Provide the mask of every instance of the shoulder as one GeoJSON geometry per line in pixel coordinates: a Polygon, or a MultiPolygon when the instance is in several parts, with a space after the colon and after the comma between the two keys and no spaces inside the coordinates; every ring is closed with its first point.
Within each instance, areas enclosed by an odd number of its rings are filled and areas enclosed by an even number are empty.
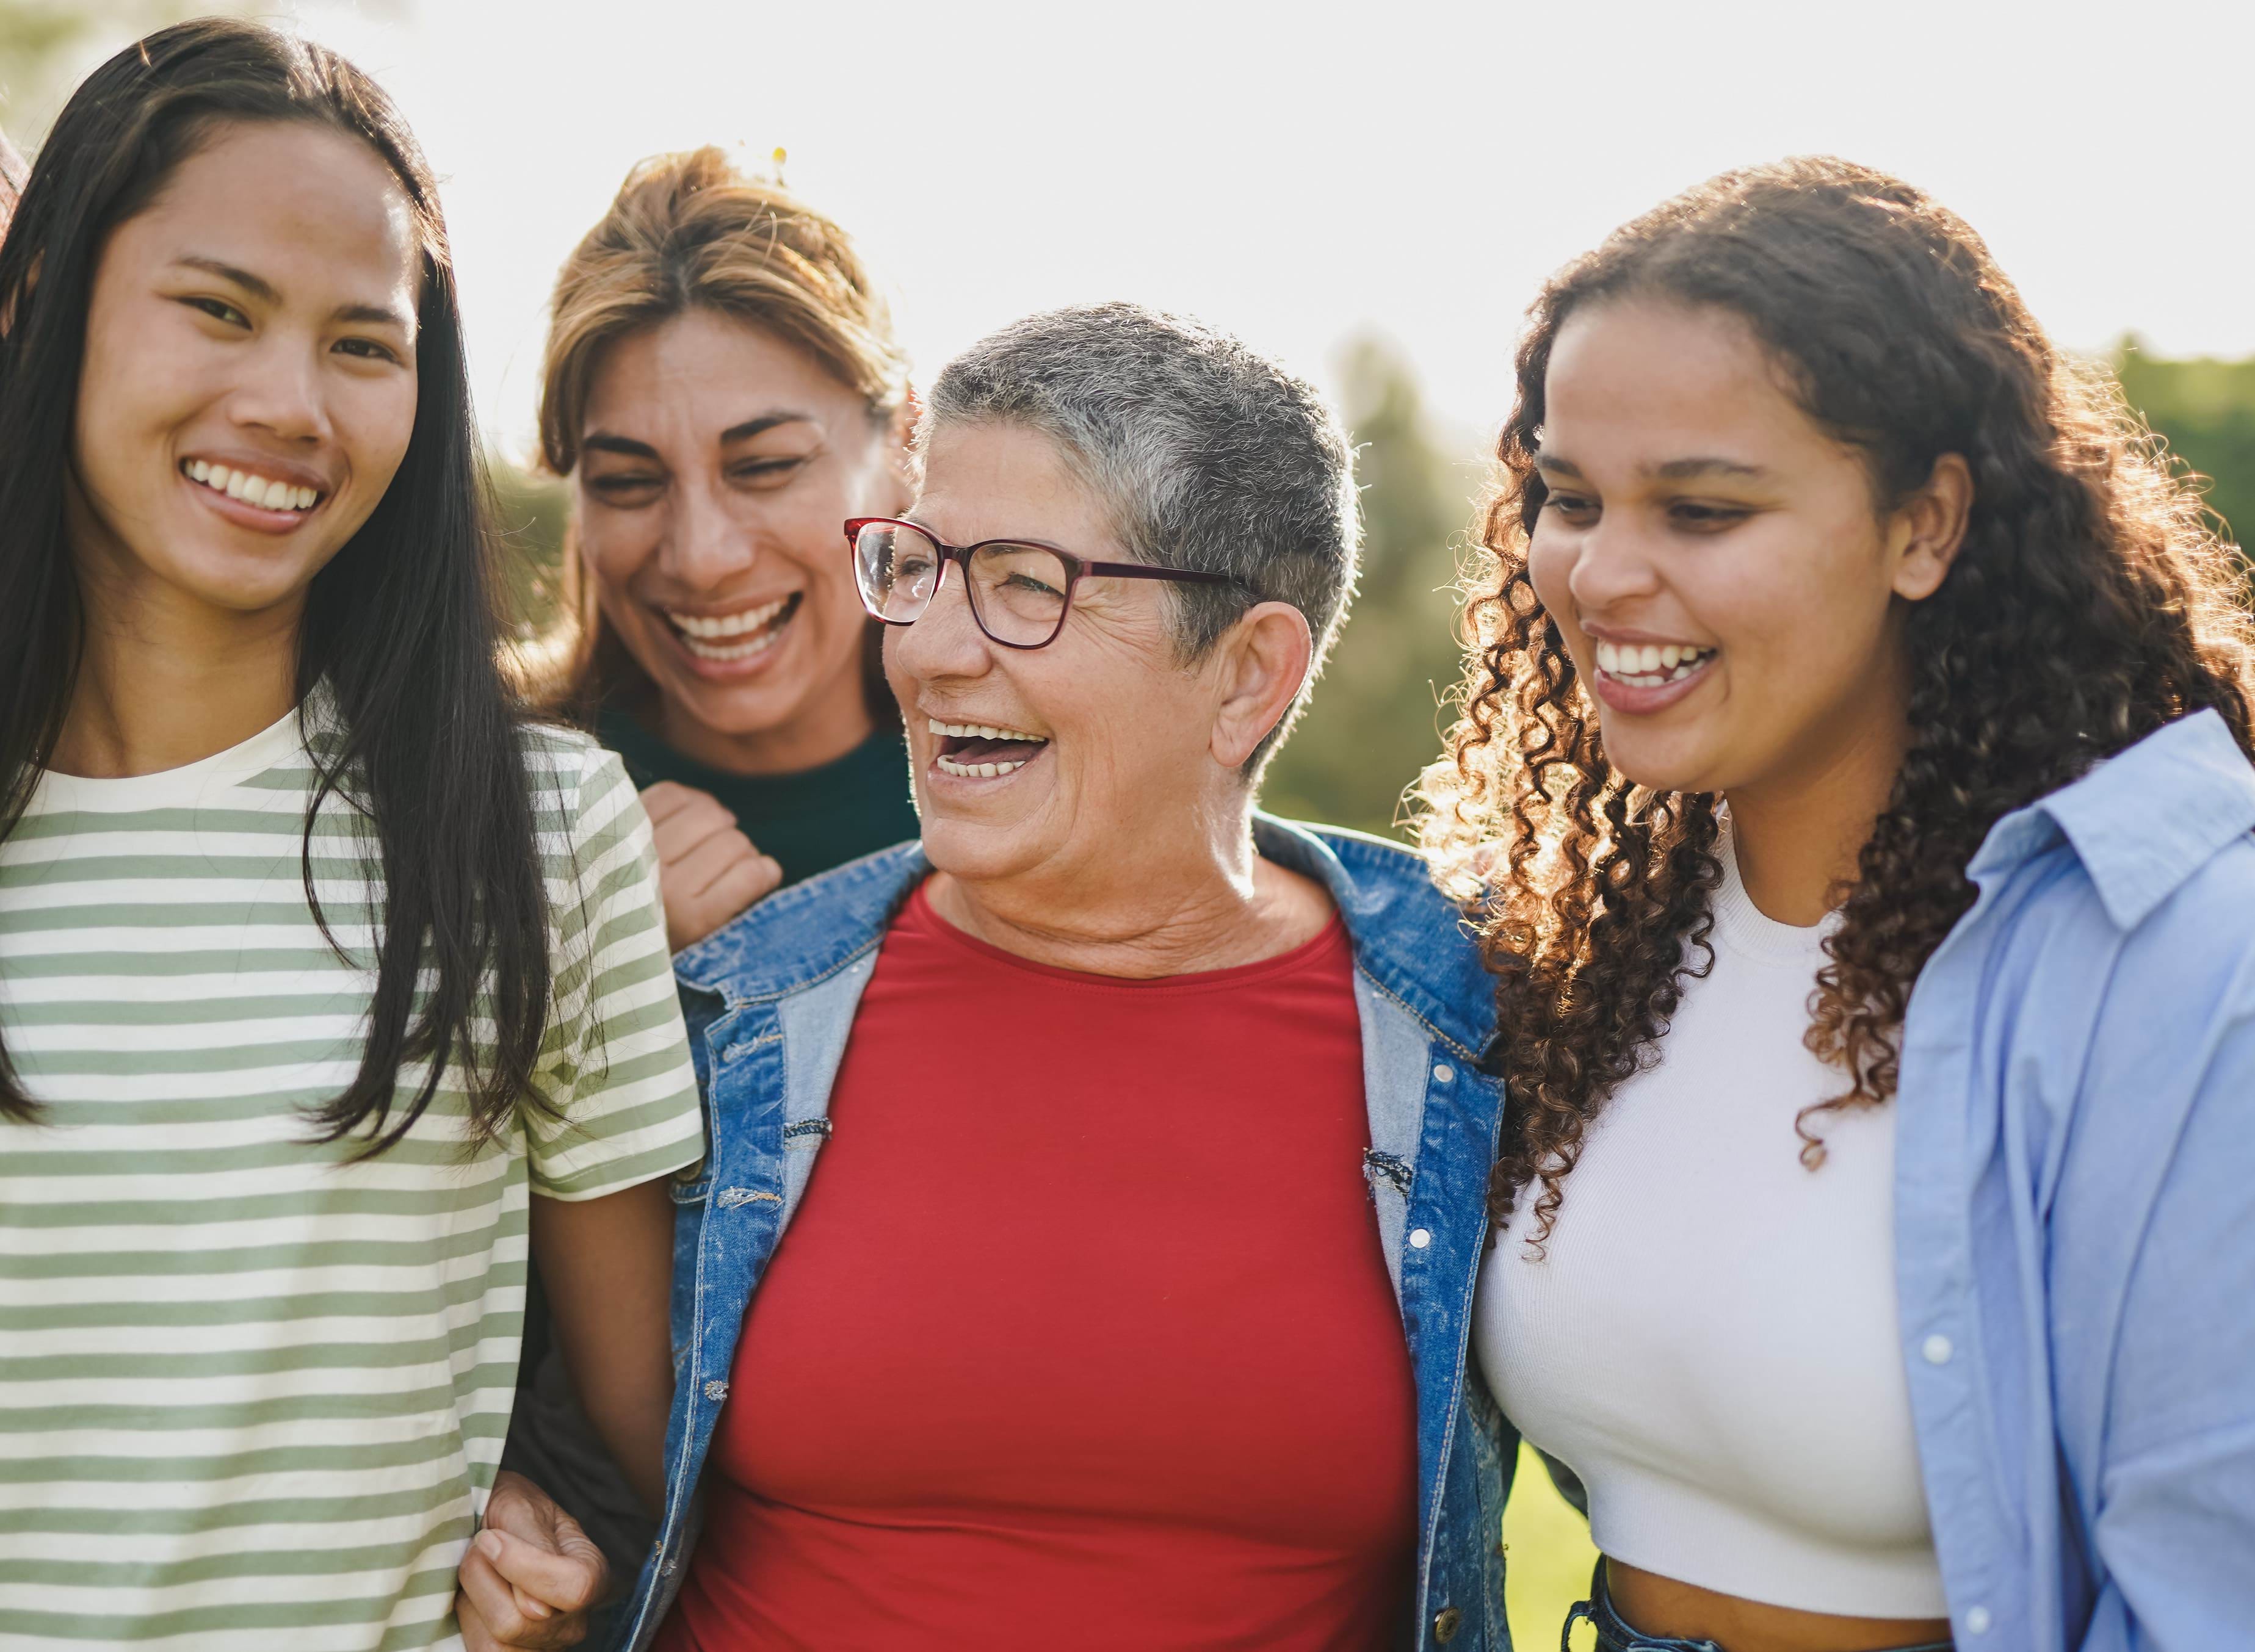
{"type": "Polygon", "coordinates": [[[615,766],[617,759],[592,735],[583,731],[549,722],[531,722],[522,725],[520,738],[527,766],[537,772],[581,774],[607,761],[615,766]]]}
{"type": "Polygon", "coordinates": [[[618,756],[586,732],[552,724],[531,723],[522,727],[520,746],[537,821],[544,830],[562,832],[576,843],[615,824],[623,812],[639,819],[637,794],[618,756]]]}
{"type": "Polygon", "coordinates": [[[2124,904],[2067,842],[2027,858],[1983,892],[1999,920],[1983,944],[1960,955],[1941,987],[1961,987],[1993,1044],[1985,1061],[1995,1104],[2062,1128],[2067,1186],[2090,1184],[2116,1214],[2155,1195],[2187,1130],[2216,1110],[2255,1123],[2255,836],[2242,835],[2216,847],[2179,878],[2167,893],[2125,919],[2124,904]]]}
{"type": "Polygon", "coordinates": [[[1452,1041],[1476,1055],[1484,1053],[1493,1038],[1495,1020],[1494,984],[1478,942],[1458,905],[1436,886],[1422,857],[1404,845],[1346,829],[1290,822],[1256,816],[1255,840],[1262,856],[1324,883],[1352,938],[1359,964],[1373,983],[1452,1041]]]}
{"type": "Polygon", "coordinates": [[[2197,1016],[2212,1027],[2226,1018],[2246,1023],[2255,1017],[2255,836],[2242,834],[2206,859],[2125,934],[2121,967],[2116,971],[2111,997],[2158,1008],[2167,998],[2170,1016],[2197,1016]]]}

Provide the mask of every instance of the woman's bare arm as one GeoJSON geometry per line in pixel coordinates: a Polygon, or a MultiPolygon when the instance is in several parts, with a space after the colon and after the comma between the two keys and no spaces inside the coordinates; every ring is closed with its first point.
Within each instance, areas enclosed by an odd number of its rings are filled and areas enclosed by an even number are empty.
{"type": "Polygon", "coordinates": [[[663,1511],[664,1443],[672,1390],[669,1323],[673,1214],[665,1178],[594,1199],[569,1202],[535,1196],[531,1207],[531,1245],[550,1304],[556,1337],[580,1405],[653,1517],[663,1511]]]}

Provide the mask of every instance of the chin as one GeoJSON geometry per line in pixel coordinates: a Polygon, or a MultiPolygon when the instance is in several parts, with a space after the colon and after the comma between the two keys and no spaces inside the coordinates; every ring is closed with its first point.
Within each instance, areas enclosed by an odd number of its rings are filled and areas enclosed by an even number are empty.
{"type": "Polygon", "coordinates": [[[1617,741],[1609,731],[1606,737],[1606,759],[1612,768],[1635,786],[1662,793],[1697,793],[1720,789],[1711,778],[1718,767],[1705,754],[1687,750],[1678,743],[1632,739],[1617,741]]]}
{"type": "Polygon", "coordinates": [[[992,882],[1024,871],[1039,858],[1038,850],[1028,841],[1027,829],[1021,823],[981,822],[934,812],[928,800],[920,798],[920,844],[934,870],[966,882],[992,882]]]}
{"type": "Polygon", "coordinates": [[[804,710],[794,682],[783,693],[775,690],[785,685],[762,684],[753,688],[727,690],[693,677],[675,676],[672,680],[675,694],[699,724],[721,735],[748,737],[768,734],[791,723],[804,710]]]}
{"type": "Polygon", "coordinates": [[[172,581],[208,608],[245,615],[263,612],[305,593],[322,564],[305,566],[243,565],[240,558],[214,558],[209,563],[173,574],[172,581]],[[211,565],[223,562],[231,565],[211,565]]]}

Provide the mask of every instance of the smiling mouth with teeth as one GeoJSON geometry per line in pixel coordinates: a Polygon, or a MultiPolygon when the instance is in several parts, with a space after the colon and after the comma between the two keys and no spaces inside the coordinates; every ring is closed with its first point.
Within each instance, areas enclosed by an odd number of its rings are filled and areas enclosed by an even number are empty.
{"type": "Polygon", "coordinates": [[[319,489],[263,477],[256,473],[211,464],[200,458],[183,461],[180,472],[191,480],[228,497],[264,509],[306,514],[316,507],[324,496],[319,489]]]}
{"type": "Polygon", "coordinates": [[[799,608],[804,592],[795,592],[786,598],[725,616],[700,616],[669,610],[661,611],[686,651],[694,658],[720,662],[741,662],[759,655],[776,645],[799,608]]]}
{"type": "Polygon", "coordinates": [[[1656,688],[1683,680],[1714,658],[1718,650],[1687,645],[1618,644],[1600,640],[1594,647],[1598,673],[1631,688],[1656,688]]]}
{"type": "Polygon", "coordinates": [[[1049,742],[1045,737],[987,724],[949,724],[932,718],[927,721],[929,732],[941,739],[935,763],[942,773],[960,778],[993,779],[1011,774],[1040,755],[1049,742]]]}

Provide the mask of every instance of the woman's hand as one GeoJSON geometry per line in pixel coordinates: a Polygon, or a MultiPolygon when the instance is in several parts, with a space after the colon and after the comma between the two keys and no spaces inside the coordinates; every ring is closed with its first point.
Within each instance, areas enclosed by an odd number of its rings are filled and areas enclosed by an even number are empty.
{"type": "Polygon", "coordinates": [[[466,1652],[543,1652],[578,1645],[586,1634],[585,1613],[601,1600],[609,1578],[608,1565],[601,1551],[575,1522],[532,1482],[506,1469],[496,1476],[480,1534],[467,1550],[458,1572],[457,1614],[466,1652]]]}
{"type": "Polygon", "coordinates": [[[708,793],[671,781],[660,781],[640,794],[653,826],[670,948],[677,953],[712,934],[780,885],[783,874],[778,862],[761,853],[738,827],[732,814],[708,793]]]}

